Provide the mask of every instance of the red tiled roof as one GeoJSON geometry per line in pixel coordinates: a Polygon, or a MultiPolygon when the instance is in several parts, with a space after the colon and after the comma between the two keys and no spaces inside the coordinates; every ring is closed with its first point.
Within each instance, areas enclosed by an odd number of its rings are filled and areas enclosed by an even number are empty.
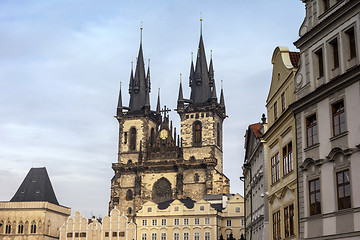
{"type": "Polygon", "coordinates": [[[261,125],[260,123],[256,123],[254,124],[253,124],[249,126],[253,132],[256,138],[262,137],[263,135],[260,130],[261,130],[261,125]]]}
{"type": "Polygon", "coordinates": [[[299,52],[289,52],[291,62],[294,67],[294,68],[298,68],[298,64],[299,62],[300,56],[299,52]]]}

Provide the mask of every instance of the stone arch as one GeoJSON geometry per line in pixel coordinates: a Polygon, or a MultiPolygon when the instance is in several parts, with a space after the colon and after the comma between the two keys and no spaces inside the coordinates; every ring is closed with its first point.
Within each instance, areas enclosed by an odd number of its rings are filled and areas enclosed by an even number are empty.
{"type": "Polygon", "coordinates": [[[128,189],[126,193],[126,200],[129,201],[133,200],[133,193],[131,189],[128,189]]]}
{"type": "Polygon", "coordinates": [[[154,183],[152,190],[152,201],[156,203],[158,203],[166,201],[172,199],[172,191],[171,184],[167,178],[162,177],[154,183]]]}

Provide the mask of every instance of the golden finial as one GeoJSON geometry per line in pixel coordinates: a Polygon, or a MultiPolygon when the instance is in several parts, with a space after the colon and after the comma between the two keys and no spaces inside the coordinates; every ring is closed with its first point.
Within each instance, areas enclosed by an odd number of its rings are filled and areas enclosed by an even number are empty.
{"type": "Polygon", "coordinates": [[[200,21],[204,20],[202,18],[202,12],[200,12],[200,21]]]}
{"type": "Polygon", "coordinates": [[[141,33],[140,40],[140,44],[142,44],[142,33],[143,27],[142,26],[143,22],[141,20],[141,28],[140,26],[141,33]]]}
{"type": "Polygon", "coordinates": [[[212,49],[210,50],[211,54],[211,60],[212,58],[212,49]]]}
{"type": "Polygon", "coordinates": [[[202,12],[200,12],[200,33],[202,36],[202,19],[203,21],[202,16],[202,12]]]}

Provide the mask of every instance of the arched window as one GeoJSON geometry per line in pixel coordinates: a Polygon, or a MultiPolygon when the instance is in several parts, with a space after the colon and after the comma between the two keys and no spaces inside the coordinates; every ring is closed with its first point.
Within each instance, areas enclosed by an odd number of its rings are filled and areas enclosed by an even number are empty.
{"type": "Polygon", "coordinates": [[[130,142],[129,140],[130,146],[130,150],[135,150],[136,148],[136,128],[132,127],[130,130],[130,142]]]}
{"type": "Polygon", "coordinates": [[[31,225],[31,233],[36,233],[36,229],[37,231],[36,226],[36,222],[32,222],[31,225]]]}
{"type": "Polygon", "coordinates": [[[11,224],[9,221],[6,226],[5,234],[10,234],[11,232],[11,224]]]}
{"type": "Polygon", "coordinates": [[[151,146],[155,145],[154,144],[155,135],[155,131],[154,128],[151,128],[150,143],[151,146]]]}
{"type": "Polygon", "coordinates": [[[195,183],[199,182],[199,175],[200,174],[196,173],[194,175],[194,181],[195,183]]]}
{"type": "Polygon", "coordinates": [[[200,121],[196,121],[194,124],[193,136],[193,140],[195,144],[201,144],[202,132],[202,128],[201,123],[200,121]]]}
{"type": "Polygon", "coordinates": [[[132,208],[130,206],[127,211],[128,214],[132,214],[132,208]]]}
{"type": "Polygon", "coordinates": [[[24,232],[24,226],[22,222],[20,222],[18,226],[18,232],[19,234],[23,234],[24,232]]]}
{"type": "Polygon", "coordinates": [[[133,193],[131,189],[128,189],[126,193],[126,200],[129,201],[133,200],[133,193]]]}
{"type": "Polygon", "coordinates": [[[220,148],[221,144],[221,137],[220,133],[221,133],[220,129],[220,125],[221,124],[217,123],[217,144],[220,148]]]}
{"type": "Polygon", "coordinates": [[[156,203],[158,203],[166,201],[172,199],[172,193],[171,184],[166,178],[162,177],[154,183],[152,190],[152,201],[156,203]]]}

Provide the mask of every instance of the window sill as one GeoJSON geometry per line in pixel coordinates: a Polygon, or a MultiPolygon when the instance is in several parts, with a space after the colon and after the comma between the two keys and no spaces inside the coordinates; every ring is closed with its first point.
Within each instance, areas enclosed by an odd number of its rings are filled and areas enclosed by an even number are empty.
{"type": "Polygon", "coordinates": [[[320,143],[315,143],[317,144],[314,144],[310,146],[309,146],[303,150],[306,152],[319,147],[320,143]]]}
{"type": "Polygon", "coordinates": [[[334,141],[335,140],[343,137],[348,135],[348,131],[344,131],[346,132],[337,135],[330,138],[330,141],[334,141]]]}

